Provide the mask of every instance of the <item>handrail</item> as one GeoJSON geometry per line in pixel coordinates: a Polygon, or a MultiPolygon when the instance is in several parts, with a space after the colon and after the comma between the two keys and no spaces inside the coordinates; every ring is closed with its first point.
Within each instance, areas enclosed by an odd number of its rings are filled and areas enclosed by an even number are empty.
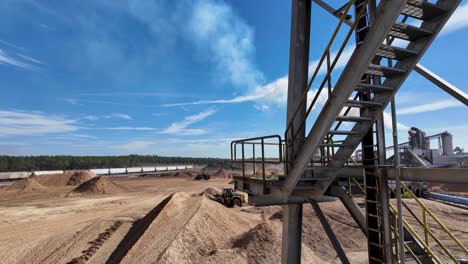
{"type": "MultiPolygon", "coordinates": [[[[434,253],[430,248],[421,238],[408,222],[403,217],[403,221],[404,225],[407,229],[412,235],[421,245],[424,249],[429,255],[432,258],[438,263],[440,264],[442,263],[441,261],[434,253]]],[[[391,204],[390,203],[390,207],[394,214],[397,214],[397,211],[395,207],[391,204]]]]}
{"type": "Polygon", "coordinates": [[[442,229],[465,253],[468,254],[468,250],[448,229],[424,204],[420,201],[420,199],[415,196],[412,192],[405,184],[401,183],[402,186],[405,190],[420,206],[424,210],[428,213],[428,214],[442,229]]]}
{"type": "MultiPolygon", "coordinates": [[[[354,2],[354,0],[350,0],[345,8],[338,24],[315,70],[308,84],[294,113],[289,121],[285,131],[286,149],[286,156],[288,156],[288,145],[289,141],[294,142],[299,133],[294,131],[294,122],[299,111],[303,106],[306,101],[307,95],[325,59],[327,58],[327,73],[306,112],[299,125],[298,132],[305,124],[305,122],[313,108],[325,85],[328,81],[328,88],[329,96],[331,93],[331,73],[335,66],[351,36],[359,20],[356,19],[347,34],[342,44],[331,65],[330,64],[330,49],[347,15],[350,8],[354,2]],[[288,133],[292,130],[292,134],[290,140],[288,140],[288,133]]],[[[367,8],[367,4],[369,0],[365,0],[361,8],[358,13],[357,17],[361,17],[367,8]]],[[[292,148],[294,148],[294,144],[291,144],[292,148]]]]}
{"type": "MultiPolygon", "coordinates": [[[[430,235],[434,240],[454,262],[458,263],[457,259],[450,251],[435,235],[428,227],[426,217],[426,211],[452,239],[464,252],[468,254],[467,249],[461,243],[423,203],[414,194],[404,183],[401,183],[402,186],[411,197],[416,200],[419,205],[423,208],[423,220],[422,222],[404,201],[402,203],[408,211],[423,228],[424,232],[425,239],[423,240],[412,227],[405,219],[403,219],[404,225],[413,236],[421,245],[428,254],[438,263],[442,263],[440,260],[430,248],[428,238],[430,235]]],[[[363,193],[365,193],[364,189],[354,178],[351,178],[363,193]]],[[[391,204],[389,204],[392,211],[395,215],[397,213],[397,209],[391,204]]],[[[405,248],[409,249],[408,248],[405,243],[405,248]]]]}

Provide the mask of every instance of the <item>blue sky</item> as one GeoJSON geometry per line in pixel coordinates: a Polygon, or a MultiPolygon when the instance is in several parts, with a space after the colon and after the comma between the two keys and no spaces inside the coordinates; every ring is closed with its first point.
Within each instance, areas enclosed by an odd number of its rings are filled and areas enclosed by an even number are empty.
{"type": "MultiPolygon", "coordinates": [[[[277,0],[239,1],[206,0],[156,1],[139,0],[117,1],[101,0],[69,1],[3,0],[0,4],[0,81],[2,89],[0,100],[0,154],[15,155],[63,154],[88,155],[152,154],[178,156],[202,156],[225,157],[229,156],[229,141],[238,138],[284,133],[290,26],[290,1],[277,0]]],[[[416,73],[412,73],[397,95],[398,118],[401,141],[406,141],[408,127],[415,126],[426,130],[428,135],[448,130],[454,134],[455,145],[468,148],[468,109],[416,73]]],[[[421,60],[423,65],[466,92],[468,28],[468,1],[463,1],[455,15],[421,60]]],[[[338,21],[313,4],[310,64],[315,66],[338,21]]],[[[343,67],[353,49],[347,48],[337,70],[343,67]]],[[[328,1],[337,8],[342,1],[328,1]]]]}

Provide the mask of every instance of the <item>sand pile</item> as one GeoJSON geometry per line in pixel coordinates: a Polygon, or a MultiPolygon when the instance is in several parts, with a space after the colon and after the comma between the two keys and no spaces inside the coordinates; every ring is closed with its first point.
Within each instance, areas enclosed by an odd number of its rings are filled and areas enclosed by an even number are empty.
{"type": "Polygon", "coordinates": [[[53,187],[74,186],[79,185],[87,180],[88,180],[95,176],[95,174],[91,172],[86,170],[80,171],[69,171],[59,174],[48,174],[31,177],[43,186],[53,187]]]}
{"type": "MultiPolygon", "coordinates": [[[[217,251],[227,249],[232,250],[230,244],[233,239],[254,227],[253,223],[243,216],[248,214],[229,209],[207,198],[203,195],[193,196],[183,193],[176,193],[167,203],[155,219],[148,227],[122,260],[122,263],[210,263],[209,259],[215,257],[217,251]]],[[[219,264],[219,259],[211,262],[219,264]]]]}
{"type": "Polygon", "coordinates": [[[10,190],[29,191],[42,190],[47,189],[47,187],[42,185],[33,179],[23,179],[16,182],[11,185],[4,188],[6,190],[10,190]]]}
{"type": "MultiPolygon", "coordinates": [[[[209,188],[199,195],[190,195],[183,193],[177,193],[167,198],[147,215],[136,223],[125,239],[121,241],[120,250],[115,251],[109,261],[113,263],[218,263],[224,262],[247,263],[280,263],[281,257],[281,222],[277,220],[272,221],[259,219],[258,214],[254,214],[235,209],[230,209],[206,197],[220,191],[215,188],[209,188]]],[[[303,244],[303,263],[318,263],[324,260],[317,257],[308,247],[303,244]]]]}
{"type": "Polygon", "coordinates": [[[68,180],[66,185],[76,186],[80,185],[85,182],[91,179],[96,176],[93,172],[87,171],[77,171],[73,173],[68,180]]]}
{"type": "Polygon", "coordinates": [[[100,177],[95,177],[83,183],[74,189],[71,193],[75,193],[98,194],[113,194],[125,192],[128,190],[124,187],[115,183],[108,179],[108,177],[104,176],[98,176],[100,177]]]}
{"type": "Polygon", "coordinates": [[[219,170],[212,175],[212,177],[227,179],[233,178],[232,177],[232,173],[227,171],[223,169],[221,169],[219,170]]]}

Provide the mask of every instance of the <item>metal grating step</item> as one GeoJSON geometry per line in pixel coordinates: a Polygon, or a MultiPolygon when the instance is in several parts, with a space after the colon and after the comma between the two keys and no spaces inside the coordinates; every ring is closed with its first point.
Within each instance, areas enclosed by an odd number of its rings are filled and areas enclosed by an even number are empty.
{"type": "Polygon", "coordinates": [[[380,107],[384,104],[381,103],[369,101],[352,100],[348,100],[345,106],[348,107],[368,108],[375,108],[380,107]]]}
{"type": "Polygon", "coordinates": [[[356,131],[346,131],[336,130],[332,130],[328,132],[329,134],[338,135],[359,135],[360,133],[356,131]]]}
{"type": "Polygon", "coordinates": [[[337,144],[327,143],[323,143],[325,144],[320,144],[319,147],[333,147],[337,148],[348,147],[352,147],[349,145],[337,144]]]}
{"type": "Polygon", "coordinates": [[[393,36],[393,37],[401,39],[410,41],[414,41],[421,38],[429,36],[433,34],[433,32],[410,25],[402,23],[395,23],[390,32],[389,31],[389,36],[393,36]]]}
{"type": "Polygon", "coordinates": [[[353,116],[339,116],[334,120],[338,121],[347,122],[368,122],[372,121],[372,118],[367,117],[353,116]]]}
{"type": "Polygon", "coordinates": [[[418,55],[418,53],[414,51],[402,48],[382,44],[380,48],[378,50],[376,54],[376,56],[383,58],[395,59],[396,60],[402,61],[408,58],[414,57],[418,55]]]}
{"type": "Polygon", "coordinates": [[[355,90],[360,92],[364,92],[383,93],[389,93],[393,92],[394,88],[393,87],[378,85],[363,83],[359,83],[355,90]]]}
{"type": "Polygon", "coordinates": [[[385,77],[392,77],[398,75],[404,74],[406,72],[405,71],[400,69],[382,66],[380,65],[370,64],[372,65],[369,65],[366,71],[366,74],[371,75],[385,77]]]}
{"type": "Polygon", "coordinates": [[[447,11],[441,8],[436,5],[423,0],[409,0],[406,5],[403,9],[401,13],[410,17],[415,18],[426,21],[434,18],[447,12],[447,11]]]}

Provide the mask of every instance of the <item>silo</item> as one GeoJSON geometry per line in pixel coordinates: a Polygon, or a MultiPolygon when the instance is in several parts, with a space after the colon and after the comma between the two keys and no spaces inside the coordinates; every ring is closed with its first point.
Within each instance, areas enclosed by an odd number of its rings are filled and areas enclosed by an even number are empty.
{"type": "Polygon", "coordinates": [[[443,155],[452,155],[454,154],[453,149],[453,137],[450,133],[446,132],[447,133],[443,133],[441,137],[442,141],[442,145],[443,155]]]}

